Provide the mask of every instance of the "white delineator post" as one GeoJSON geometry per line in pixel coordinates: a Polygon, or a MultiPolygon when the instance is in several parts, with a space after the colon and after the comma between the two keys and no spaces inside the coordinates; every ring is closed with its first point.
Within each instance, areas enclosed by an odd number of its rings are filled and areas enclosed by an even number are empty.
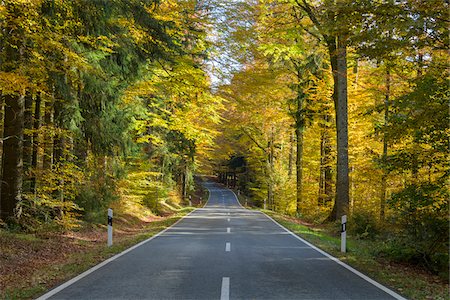
{"type": "Polygon", "coordinates": [[[110,207],[108,210],[108,224],[107,229],[108,239],[107,243],[108,247],[111,246],[112,246],[113,242],[112,238],[113,236],[113,229],[112,225],[113,215],[113,211],[110,207]]]}
{"type": "Polygon", "coordinates": [[[344,214],[341,218],[342,227],[341,232],[341,252],[346,252],[346,230],[347,216],[345,215],[344,214]]]}

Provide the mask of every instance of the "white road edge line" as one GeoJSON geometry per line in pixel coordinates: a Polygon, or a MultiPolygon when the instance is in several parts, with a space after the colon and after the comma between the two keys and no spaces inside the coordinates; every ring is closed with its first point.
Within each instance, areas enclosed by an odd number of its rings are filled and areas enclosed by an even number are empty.
{"type": "Polygon", "coordinates": [[[231,250],[231,243],[230,242],[226,242],[225,252],[226,250],[226,252],[230,252],[231,250]]]}
{"type": "Polygon", "coordinates": [[[227,233],[231,233],[231,228],[229,227],[227,227],[227,233]]]}
{"type": "Polygon", "coordinates": [[[230,290],[230,278],[228,277],[223,277],[222,280],[221,295],[220,299],[223,300],[229,300],[230,290]]]}
{"type": "Polygon", "coordinates": [[[390,295],[399,300],[408,300],[397,293],[381,284],[362,273],[333,256],[322,250],[305,240],[300,237],[274,220],[274,219],[262,212],[259,212],[264,215],[284,230],[297,239],[301,241],[320,253],[347,269],[356,275],[360,277],[378,288],[390,295]]]}
{"type": "Polygon", "coordinates": [[[243,205],[242,207],[242,205],[239,200],[239,199],[236,194],[235,194],[233,190],[229,189],[233,194],[234,195],[236,200],[240,207],[246,209],[243,205]]]}
{"type": "Polygon", "coordinates": [[[89,269],[75,277],[60,285],[53,289],[36,299],[37,300],[45,300],[51,297],[73,284],[92,273],[118,258],[139,247],[154,239],[163,234],[168,230],[179,223],[186,217],[193,213],[195,210],[189,213],[173,224],[162,231],[147,239],[121,252],[89,269]]]}

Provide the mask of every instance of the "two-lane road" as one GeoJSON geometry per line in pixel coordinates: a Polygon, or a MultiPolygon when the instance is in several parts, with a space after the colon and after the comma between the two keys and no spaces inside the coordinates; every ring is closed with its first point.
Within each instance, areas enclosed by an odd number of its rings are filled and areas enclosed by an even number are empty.
{"type": "Polygon", "coordinates": [[[393,292],[367,278],[312,247],[286,230],[262,213],[245,209],[240,206],[233,192],[214,183],[205,183],[210,192],[210,198],[205,208],[195,210],[175,225],[156,237],[142,243],[137,247],[82,275],[78,278],[44,295],[41,299],[233,299],[404,299],[393,292]]]}

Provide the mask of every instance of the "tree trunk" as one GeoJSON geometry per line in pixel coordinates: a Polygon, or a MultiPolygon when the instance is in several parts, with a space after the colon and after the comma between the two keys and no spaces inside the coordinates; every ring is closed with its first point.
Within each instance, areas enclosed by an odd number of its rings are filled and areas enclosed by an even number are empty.
{"type": "Polygon", "coordinates": [[[295,129],[297,142],[296,161],[296,212],[298,216],[301,215],[301,210],[303,202],[302,196],[303,184],[303,133],[305,124],[305,120],[303,108],[304,104],[303,104],[305,96],[301,84],[301,79],[303,75],[298,69],[297,74],[298,85],[297,90],[297,110],[295,114],[296,121],[296,128],[295,129]]]}
{"type": "Polygon", "coordinates": [[[326,38],[332,69],[334,85],[333,94],[333,98],[335,106],[336,120],[337,150],[337,165],[336,188],[336,200],[332,212],[326,221],[340,220],[341,216],[347,214],[349,205],[349,179],[348,156],[348,118],[347,95],[347,72],[346,49],[346,40],[341,36],[336,38],[332,37],[326,38]]]}
{"type": "MultiPolygon", "coordinates": [[[[0,133],[0,137],[3,142],[4,121],[4,94],[3,96],[0,90],[0,93],[0,133]]],[[[0,179],[1,177],[2,172],[1,165],[2,167],[3,148],[3,143],[4,142],[0,143],[0,179]]],[[[1,187],[1,183],[0,185],[1,187]]]]}
{"type": "Polygon", "coordinates": [[[293,171],[294,155],[294,135],[291,131],[289,145],[289,152],[288,169],[288,177],[291,178],[292,176],[293,171]]]}
{"type": "Polygon", "coordinates": [[[44,143],[44,148],[43,167],[46,171],[52,167],[53,161],[53,137],[51,133],[53,125],[53,108],[52,101],[48,100],[45,102],[44,121],[45,126],[44,143]]]}
{"type": "Polygon", "coordinates": [[[349,200],[349,174],[348,151],[348,117],[347,94],[347,80],[346,41],[344,37],[340,36],[339,35],[337,43],[338,44],[337,51],[337,94],[336,117],[337,139],[337,169],[336,192],[336,220],[340,220],[342,216],[348,214],[349,200]]]}
{"type": "Polygon", "coordinates": [[[303,188],[302,184],[303,162],[303,132],[302,128],[298,127],[296,129],[297,142],[296,165],[296,209],[297,215],[301,215],[302,199],[302,188],[303,188]]]}
{"type": "Polygon", "coordinates": [[[64,157],[64,150],[66,141],[65,140],[64,133],[60,131],[64,129],[64,127],[62,115],[62,110],[63,110],[61,101],[59,100],[54,103],[54,123],[57,128],[60,129],[54,139],[53,150],[53,163],[56,164],[60,162],[64,157]]]}
{"type": "Polygon", "coordinates": [[[381,180],[380,208],[380,220],[383,221],[385,216],[386,188],[387,190],[387,172],[386,167],[388,151],[388,140],[386,130],[387,125],[388,127],[389,115],[390,88],[391,86],[391,78],[389,66],[386,66],[386,87],[384,103],[384,125],[385,129],[383,133],[383,152],[382,154],[383,172],[381,180]]]}
{"type": "Polygon", "coordinates": [[[269,140],[268,149],[269,150],[268,157],[269,168],[268,177],[268,205],[270,209],[275,210],[274,199],[274,168],[274,129],[272,126],[271,131],[271,135],[269,140]]]}
{"type": "Polygon", "coordinates": [[[32,157],[31,166],[32,170],[31,183],[31,192],[35,193],[37,185],[36,184],[36,174],[35,174],[38,167],[38,162],[39,140],[39,131],[41,124],[41,98],[40,94],[36,94],[35,105],[34,119],[33,130],[34,128],[33,134],[32,157]]]}
{"type": "Polygon", "coordinates": [[[33,128],[33,119],[32,112],[33,98],[31,93],[27,92],[25,96],[24,126],[25,132],[24,130],[23,149],[23,161],[24,181],[23,190],[27,192],[31,190],[30,171],[31,166],[32,162],[32,136],[31,132],[33,128]]]}
{"type": "MultiPolygon", "coordinates": [[[[420,147],[418,141],[414,137],[413,143],[411,168],[412,174],[412,182],[416,185],[419,181],[419,157],[420,147]]],[[[422,77],[423,73],[423,53],[419,51],[418,56],[418,63],[417,78],[419,79],[422,77]]]]}
{"type": "Polygon", "coordinates": [[[320,166],[319,189],[319,198],[318,205],[325,205],[329,204],[332,200],[332,170],[331,163],[332,159],[331,155],[331,151],[330,134],[328,126],[328,122],[330,122],[330,117],[326,111],[322,116],[324,124],[322,125],[320,145],[320,166]]]}
{"type": "Polygon", "coordinates": [[[0,216],[3,221],[7,221],[14,216],[14,211],[17,204],[21,199],[23,173],[23,140],[24,118],[24,109],[25,105],[24,96],[5,95],[5,115],[3,136],[4,136],[3,150],[2,167],[3,173],[1,185],[0,216]]]}

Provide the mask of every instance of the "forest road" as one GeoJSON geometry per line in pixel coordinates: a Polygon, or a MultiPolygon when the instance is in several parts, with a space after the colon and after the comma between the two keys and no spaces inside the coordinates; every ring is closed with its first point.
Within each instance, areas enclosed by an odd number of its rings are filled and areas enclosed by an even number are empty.
{"type": "Polygon", "coordinates": [[[210,197],[206,206],[191,213],[176,224],[156,237],[98,267],[84,273],[78,278],[47,293],[38,299],[222,299],[353,299],[357,300],[380,299],[403,299],[402,297],[367,278],[363,278],[328,256],[294,236],[262,213],[245,209],[239,204],[234,193],[218,184],[209,182],[204,184],[210,190],[210,197]]]}

